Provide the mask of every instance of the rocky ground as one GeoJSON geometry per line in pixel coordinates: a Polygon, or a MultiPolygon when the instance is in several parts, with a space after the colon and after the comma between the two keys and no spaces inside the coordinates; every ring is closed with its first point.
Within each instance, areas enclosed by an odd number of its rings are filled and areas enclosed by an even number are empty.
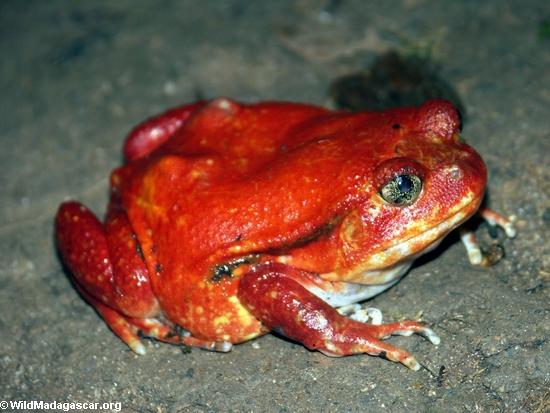
{"type": "MultiPolygon", "coordinates": [[[[541,412],[550,411],[550,167],[550,70],[550,3],[536,0],[443,2],[434,0],[370,1],[163,1],[159,2],[109,1],[5,1],[0,6],[0,165],[0,249],[0,390],[3,401],[32,400],[67,402],[120,402],[123,411],[169,412],[266,411],[518,411],[541,412]],[[179,348],[147,341],[148,355],[139,357],[129,351],[73,289],[55,251],[52,221],[58,204],[67,197],[81,200],[102,215],[108,194],[107,173],[121,162],[121,142],[132,126],[149,116],[178,103],[223,95],[246,101],[282,99],[332,105],[330,85],[343,76],[364,71],[389,50],[423,60],[460,99],[466,114],[463,136],[484,156],[490,172],[488,206],[517,218],[518,238],[499,240],[507,255],[492,268],[471,267],[455,236],[421,262],[396,286],[367,304],[381,309],[389,321],[421,315],[443,339],[437,348],[419,337],[392,337],[391,342],[412,351],[426,367],[417,373],[380,358],[361,356],[333,359],[272,335],[238,346],[228,355],[195,350],[186,355],[179,348]]],[[[482,242],[491,243],[486,226],[476,230],[482,242]]]]}

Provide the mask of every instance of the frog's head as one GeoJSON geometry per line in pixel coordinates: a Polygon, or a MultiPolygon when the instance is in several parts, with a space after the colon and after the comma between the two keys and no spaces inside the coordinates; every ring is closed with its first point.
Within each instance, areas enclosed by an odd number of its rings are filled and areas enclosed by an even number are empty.
{"type": "Polygon", "coordinates": [[[369,150],[377,152],[377,160],[362,190],[368,195],[348,214],[344,217],[339,226],[339,252],[341,273],[347,280],[368,283],[385,280],[369,280],[369,274],[385,273],[389,274],[388,270],[413,259],[432,248],[447,234],[475,213],[483,198],[486,182],[486,168],[480,156],[460,138],[460,123],[459,114],[452,104],[446,101],[434,100],[426,103],[419,108],[390,112],[392,120],[388,127],[392,129],[384,143],[375,143],[369,150]]]}

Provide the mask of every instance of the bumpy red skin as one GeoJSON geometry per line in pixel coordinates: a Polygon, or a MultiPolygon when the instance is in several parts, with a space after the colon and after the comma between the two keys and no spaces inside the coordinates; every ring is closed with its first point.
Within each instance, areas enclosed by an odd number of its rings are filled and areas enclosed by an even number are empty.
{"type": "MultiPolygon", "coordinates": [[[[364,260],[398,242],[416,235],[411,225],[419,221],[426,227],[439,223],[469,193],[473,199],[464,216],[470,216],[478,208],[486,183],[486,168],[477,153],[459,139],[459,120],[455,108],[447,101],[431,101],[418,108],[405,108],[376,113],[356,113],[334,112],[308,105],[272,102],[244,105],[223,98],[212,102],[200,102],[171,110],[138,126],[129,136],[123,148],[127,163],[111,175],[112,196],[104,226],[78,203],[62,204],[56,218],[58,245],[78,287],[120,337],[132,346],[136,328],[144,329],[139,320],[162,317],[168,325],[180,325],[202,343],[221,341],[238,343],[274,328],[311,347],[339,356],[358,352],[389,355],[378,339],[400,328],[418,332],[420,324],[371,326],[347,320],[300,285],[306,271],[336,280],[347,280],[358,270],[378,269],[364,260]],[[395,175],[411,172],[423,178],[423,192],[413,205],[405,208],[386,205],[378,194],[380,187],[395,175]],[[322,311],[330,322],[324,331],[295,323],[296,312],[281,299],[285,295],[299,297],[311,315],[322,311]],[[244,257],[249,260],[230,273],[216,273],[217,266],[244,257]],[[286,265],[270,264],[284,253],[286,265]],[[323,348],[318,344],[336,336],[335,330],[341,335],[323,348]],[[459,167],[459,176],[449,176],[450,166],[459,167]]],[[[389,254],[382,265],[391,266],[407,257],[389,254]]],[[[169,341],[169,327],[162,331],[148,331],[154,336],[169,341]]],[[[409,355],[391,349],[391,356],[401,361],[409,355]]]]}

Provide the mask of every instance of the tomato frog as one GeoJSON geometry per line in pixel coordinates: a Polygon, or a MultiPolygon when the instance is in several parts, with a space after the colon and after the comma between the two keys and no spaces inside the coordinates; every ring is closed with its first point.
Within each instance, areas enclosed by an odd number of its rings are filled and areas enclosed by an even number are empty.
{"type": "MultiPolygon", "coordinates": [[[[387,289],[401,279],[416,258],[436,247],[446,234],[477,213],[485,193],[487,171],[482,158],[461,138],[459,114],[449,101],[431,100],[418,107],[407,107],[377,112],[349,113],[299,103],[269,102],[243,104],[224,98],[180,106],[141,123],[129,134],[124,145],[125,163],[110,175],[110,200],[103,224],[81,203],[70,201],[61,204],[56,217],[57,244],[78,291],[97,311],[113,331],[138,355],[146,352],[138,334],[166,342],[224,352],[234,345],[273,331],[332,357],[362,353],[381,356],[417,371],[421,366],[411,354],[382,340],[392,335],[420,334],[436,345],[441,341],[430,328],[414,320],[383,324],[380,312],[356,304],[387,289]]],[[[479,214],[514,236],[512,222],[488,209],[481,208],[479,214]]],[[[461,233],[472,263],[479,264],[483,258],[471,232],[461,233]]]]}

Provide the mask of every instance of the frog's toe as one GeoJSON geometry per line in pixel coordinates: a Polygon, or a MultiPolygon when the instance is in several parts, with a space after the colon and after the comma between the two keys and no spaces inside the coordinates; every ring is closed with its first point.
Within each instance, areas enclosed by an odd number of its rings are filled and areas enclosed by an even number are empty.
{"type": "Polygon", "coordinates": [[[418,371],[419,370],[421,366],[420,365],[413,356],[411,356],[402,361],[402,364],[414,371],[418,371]]]}
{"type": "Polygon", "coordinates": [[[355,314],[361,310],[362,308],[360,304],[354,303],[355,304],[350,304],[341,306],[337,308],[337,311],[342,315],[349,317],[354,314],[355,314]]]}
{"type": "Polygon", "coordinates": [[[371,320],[371,324],[376,325],[381,325],[383,320],[383,315],[380,309],[374,308],[370,307],[365,310],[367,315],[371,320]]]}
{"type": "Polygon", "coordinates": [[[483,255],[481,249],[473,232],[465,227],[460,227],[459,231],[461,240],[466,250],[469,260],[472,265],[481,265],[483,259],[483,255]]]}
{"type": "Polygon", "coordinates": [[[440,345],[441,339],[435,333],[433,330],[421,323],[414,321],[406,320],[403,321],[371,326],[374,336],[378,338],[387,338],[393,335],[410,336],[413,334],[418,334],[429,340],[433,345],[440,345]]]}
{"type": "Polygon", "coordinates": [[[437,345],[439,345],[441,341],[440,337],[431,329],[427,327],[413,331],[411,330],[401,330],[395,331],[391,334],[393,335],[410,336],[414,333],[418,334],[424,337],[429,340],[432,344],[437,345]]]}
{"type": "Polygon", "coordinates": [[[340,307],[336,310],[341,314],[353,320],[365,323],[369,322],[369,323],[374,325],[378,325],[382,324],[383,315],[380,309],[370,307],[368,308],[364,308],[359,304],[351,304],[344,306],[340,307]]]}
{"type": "Polygon", "coordinates": [[[513,216],[508,218],[489,208],[486,207],[479,210],[479,214],[483,219],[487,221],[489,225],[493,226],[497,226],[502,228],[506,234],[508,238],[514,238],[516,235],[516,231],[513,223],[517,217],[513,216]]]}
{"type": "Polygon", "coordinates": [[[182,338],[181,343],[187,346],[192,347],[197,347],[205,350],[217,352],[228,352],[232,350],[233,344],[227,341],[216,341],[204,340],[200,339],[190,336],[182,338]]]}
{"type": "MultiPolygon", "coordinates": [[[[400,363],[412,370],[416,371],[420,369],[420,365],[417,361],[415,357],[406,351],[377,339],[363,335],[360,340],[355,341],[353,345],[348,345],[351,343],[340,343],[327,341],[315,348],[327,356],[334,357],[338,357],[351,354],[358,354],[363,353],[384,358],[391,361],[400,363]]],[[[351,340],[351,337],[346,338],[351,340]]]]}

